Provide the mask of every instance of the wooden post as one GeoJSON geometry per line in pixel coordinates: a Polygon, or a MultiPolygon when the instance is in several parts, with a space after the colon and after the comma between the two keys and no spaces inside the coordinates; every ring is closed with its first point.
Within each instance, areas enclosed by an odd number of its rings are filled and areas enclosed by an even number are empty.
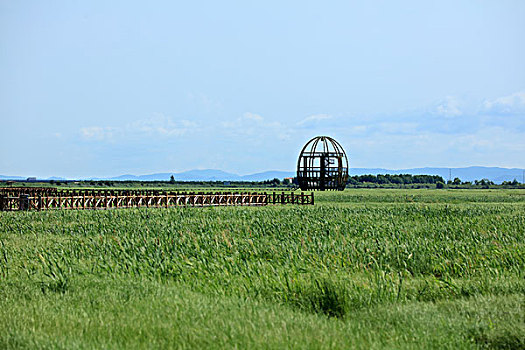
{"type": "Polygon", "coordinates": [[[29,199],[28,195],[22,194],[19,197],[19,210],[29,210],[29,199]]]}
{"type": "Polygon", "coordinates": [[[314,205],[314,192],[311,192],[311,205],[314,205]]]}

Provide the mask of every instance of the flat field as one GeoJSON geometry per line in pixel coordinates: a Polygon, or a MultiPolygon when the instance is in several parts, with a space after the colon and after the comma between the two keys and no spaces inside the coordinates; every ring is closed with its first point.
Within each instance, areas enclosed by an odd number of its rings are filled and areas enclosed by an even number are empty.
{"type": "Polygon", "coordinates": [[[525,190],[427,190],[351,189],[343,192],[316,193],[316,206],[291,206],[152,209],[127,209],[99,211],[0,212],[0,348],[313,348],[431,348],[470,349],[482,348],[525,349],[525,190]]]}

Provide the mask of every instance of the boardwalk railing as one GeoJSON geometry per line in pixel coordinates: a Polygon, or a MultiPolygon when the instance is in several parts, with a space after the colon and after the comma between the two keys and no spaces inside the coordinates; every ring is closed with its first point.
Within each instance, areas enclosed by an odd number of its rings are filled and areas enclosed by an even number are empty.
{"type": "Polygon", "coordinates": [[[218,192],[206,193],[141,190],[61,190],[45,188],[41,190],[34,188],[0,188],[0,211],[33,210],[68,209],[100,209],[154,207],[177,207],[190,206],[195,207],[218,206],[258,206],[291,204],[300,205],[314,205],[314,193],[309,194],[289,192],[273,193],[248,192],[244,193],[224,192],[218,192]]]}

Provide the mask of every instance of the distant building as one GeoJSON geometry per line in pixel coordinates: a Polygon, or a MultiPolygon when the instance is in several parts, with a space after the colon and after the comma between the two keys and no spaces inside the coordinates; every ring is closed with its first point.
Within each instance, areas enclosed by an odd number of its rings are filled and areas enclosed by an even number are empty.
{"type": "Polygon", "coordinates": [[[26,180],[26,181],[31,182],[36,182],[36,177],[28,177],[26,180]]]}

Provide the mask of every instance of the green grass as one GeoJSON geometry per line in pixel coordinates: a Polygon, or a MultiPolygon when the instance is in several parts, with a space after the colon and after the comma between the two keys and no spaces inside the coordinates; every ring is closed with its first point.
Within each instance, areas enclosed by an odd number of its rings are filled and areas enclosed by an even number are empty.
{"type": "Polygon", "coordinates": [[[525,348],[525,190],[394,190],[382,189],[316,193],[316,206],[236,207],[161,209],[132,209],[101,211],[0,212],[0,348],[186,348],[219,347],[260,348],[525,348]]]}

